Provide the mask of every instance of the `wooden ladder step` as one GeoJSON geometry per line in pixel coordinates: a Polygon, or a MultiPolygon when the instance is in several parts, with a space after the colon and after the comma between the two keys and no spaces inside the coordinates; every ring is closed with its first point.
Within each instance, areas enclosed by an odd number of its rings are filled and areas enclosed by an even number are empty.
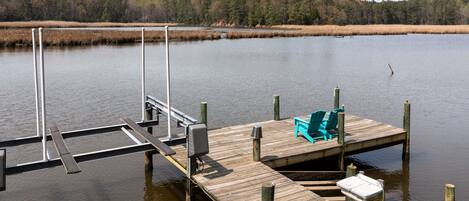
{"type": "Polygon", "coordinates": [[[336,186],[305,186],[306,189],[313,191],[332,191],[341,190],[340,187],[336,186]]]}
{"type": "Polygon", "coordinates": [[[51,132],[51,136],[59,156],[65,169],[67,174],[72,174],[81,172],[80,167],[79,169],[78,165],[73,156],[69,151],[67,147],[64,142],[64,140],[61,133],[57,127],[58,126],[52,126],[50,129],[51,132]]]}
{"type": "Polygon", "coordinates": [[[297,183],[304,186],[321,186],[332,185],[336,185],[336,182],[339,180],[324,180],[320,181],[296,181],[296,183],[297,183]]]}
{"type": "Polygon", "coordinates": [[[346,200],[345,196],[336,196],[332,197],[321,197],[327,201],[344,201],[346,200]]]}
{"type": "Polygon", "coordinates": [[[168,156],[176,154],[174,150],[154,136],[135,123],[135,122],[128,118],[123,118],[120,120],[127,124],[131,129],[141,136],[146,140],[152,144],[159,152],[165,156],[168,156]]]}

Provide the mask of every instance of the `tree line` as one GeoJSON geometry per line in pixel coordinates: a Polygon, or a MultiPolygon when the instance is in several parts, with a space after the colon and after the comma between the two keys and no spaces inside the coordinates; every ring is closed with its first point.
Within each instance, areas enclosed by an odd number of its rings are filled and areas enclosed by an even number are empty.
{"type": "Polygon", "coordinates": [[[416,0],[388,1],[384,0],[379,2],[362,0],[0,0],[0,21],[47,20],[58,20],[92,22],[98,21],[119,22],[173,22],[190,24],[213,25],[228,25],[249,26],[287,24],[337,24],[341,25],[349,24],[469,24],[469,0],[416,0]]]}

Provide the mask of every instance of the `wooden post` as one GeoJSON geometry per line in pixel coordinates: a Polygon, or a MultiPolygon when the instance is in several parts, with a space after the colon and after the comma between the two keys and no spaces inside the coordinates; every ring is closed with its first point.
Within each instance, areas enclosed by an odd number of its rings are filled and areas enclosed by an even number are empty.
{"type": "Polygon", "coordinates": [[[336,109],[340,107],[340,88],[337,86],[338,87],[334,88],[334,95],[333,93],[334,99],[334,109],[336,109]]]}
{"type": "Polygon", "coordinates": [[[273,99],[274,107],[274,120],[278,121],[279,119],[280,121],[280,102],[279,95],[274,95],[274,101],[273,99]]]}
{"type": "Polygon", "coordinates": [[[445,201],[453,201],[457,200],[455,198],[455,185],[451,184],[446,184],[445,187],[445,201]]]}
{"type": "MultiPolygon", "coordinates": [[[[145,170],[153,170],[153,155],[152,151],[146,151],[144,155],[145,157],[144,162],[145,166],[145,170]]],[[[152,108],[148,106],[148,103],[147,106],[145,113],[145,120],[152,120],[153,118],[153,110],[152,108]]],[[[152,134],[153,133],[153,129],[150,125],[148,128],[147,126],[147,131],[152,134]]]]}
{"type": "Polygon", "coordinates": [[[253,128],[251,136],[253,140],[253,161],[257,161],[256,162],[260,161],[261,157],[261,145],[262,131],[262,127],[259,125],[257,125],[253,127],[253,128]]]}
{"type": "Polygon", "coordinates": [[[403,146],[402,160],[409,160],[410,158],[410,128],[411,110],[411,106],[408,100],[404,103],[404,109],[403,124],[403,128],[406,132],[405,140],[403,146]]]}
{"type": "Polygon", "coordinates": [[[260,139],[253,139],[253,161],[257,161],[256,162],[260,161],[261,150],[261,146],[260,146],[261,144],[260,139]]]}
{"type": "MultiPolygon", "coordinates": [[[[351,163],[348,167],[347,165],[346,176],[347,177],[355,176],[357,173],[357,167],[352,164],[354,163],[351,163]]],[[[346,197],[346,201],[355,201],[351,198],[350,198],[346,197]]]]}
{"type": "Polygon", "coordinates": [[[348,167],[347,165],[346,177],[348,177],[355,176],[357,172],[357,167],[353,165],[355,164],[351,163],[348,167]]]}
{"type": "Polygon", "coordinates": [[[341,144],[341,153],[340,153],[338,162],[339,168],[342,172],[344,169],[344,165],[345,149],[346,145],[345,138],[345,113],[343,112],[339,112],[338,115],[338,144],[341,144]]]}
{"type": "Polygon", "coordinates": [[[276,186],[272,183],[267,183],[262,185],[262,201],[274,201],[275,187],[276,186]]]}
{"type": "Polygon", "coordinates": [[[207,102],[201,102],[200,107],[200,116],[201,122],[199,123],[202,123],[206,125],[207,125],[207,102]]]}
{"type": "Polygon", "coordinates": [[[382,195],[382,199],[380,200],[385,201],[385,185],[384,180],[380,179],[377,180],[380,182],[380,183],[383,189],[382,195]]]}
{"type": "Polygon", "coordinates": [[[186,181],[186,194],[185,199],[186,201],[190,201],[195,200],[194,193],[194,185],[191,180],[192,179],[187,178],[186,181]]]}
{"type": "Polygon", "coordinates": [[[144,197],[149,199],[150,200],[156,200],[155,193],[153,186],[153,171],[144,171],[145,180],[144,197]]]}

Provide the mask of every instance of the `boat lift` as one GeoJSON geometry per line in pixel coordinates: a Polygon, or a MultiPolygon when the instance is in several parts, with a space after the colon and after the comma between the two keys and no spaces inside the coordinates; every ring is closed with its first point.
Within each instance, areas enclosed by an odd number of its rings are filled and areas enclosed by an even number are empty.
{"type": "Polygon", "coordinates": [[[36,105],[36,135],[0,141],[0,176],[0,191],[5,189],[5,175],[13,174],[57,166],[63,165],[67,174],[79,173],[81,170],[78,165],[80,162],[121,155],[144,151],[154,151],[165,156],[175,155],[175,151],[169,146],[186,143],[186,137],[189,131],[189,126],[197,124],[197,120],[171,106],[170,85],[169,40],[169,27],[164,27],[166,40],[165,41],[166,57],[167,99],[166,103],[146,94],[145,87],[145,29],[160,29],[163,27],[129,28],[46,28],[32,29],[32,42],[36,105]],[[140,121],[136,122],[128,118],[121,118],[122,123],[118,124],[63,132],[54,124],[51,126],[46,125],[46,113],[44,53],[43,35],[45,30],[141,30],[141,109],[142,115],[140,121]],[[63,139],[92,135],[102,134],[121,130],[136,144],[91,152],[74,154],[70,152],[63,139]],[[8,166],[6,164],[6,152],[5,148],[29,144],[42,142],[42,147],[43,159],[41,160],[8,166]],[[159,125],[159,114],[166,114],[168,118],[168,134],[166,139],[159,139],[148,132],[145,128],[159,125]],[[183,127],[185,136],[171,136],[171,121],[175,121],[178,127],[183,127]],[[52,141],[54,144],[59,157],[55,158],[51,158],[47,146],[47,141],[52,141]],[[37,59],[35,35],[38,30],[39,38],[39,69],[37,63],[37,59]],[[145,120],[145,112],[152,109],[152,114],[156,114],[156,119],[145,120]],[[134,136],[134,132],[146,140],[142,142],[134,136]]]}

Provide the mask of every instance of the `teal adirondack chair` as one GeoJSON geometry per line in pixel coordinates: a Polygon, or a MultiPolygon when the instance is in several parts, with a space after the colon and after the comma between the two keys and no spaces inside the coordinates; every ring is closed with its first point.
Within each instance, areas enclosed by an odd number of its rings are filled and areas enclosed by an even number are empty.
{"type": "Polygon", "coordinates": [[[315,140],[323,138],[325,140],[327,140],[329,136],[327,135],[323,135],[328,132],[323,132],[326,130],[321,129],[321,124],[323,123],[323,119],[327,112],[323,111],[318,111],[313,113],[312,113],[310,117],[309,122],[300,118],[296,117],[295,116],[294,121],[295,127],[294,134],[297,139],[299,131],[308,141],[309,141],[314,144],[315,140]]]}
{"type": "Polygon", "coordinates": [[[324,118],[323,122],[321,123],[319,131],[323,133],[323,135],[327,136],[328,139],[332,139],[336,134],[338,121],[338,113],[340,112],[344,112],[344,109],[342,108],[337,108],[332,111],[327,113],[324,118]]]}

